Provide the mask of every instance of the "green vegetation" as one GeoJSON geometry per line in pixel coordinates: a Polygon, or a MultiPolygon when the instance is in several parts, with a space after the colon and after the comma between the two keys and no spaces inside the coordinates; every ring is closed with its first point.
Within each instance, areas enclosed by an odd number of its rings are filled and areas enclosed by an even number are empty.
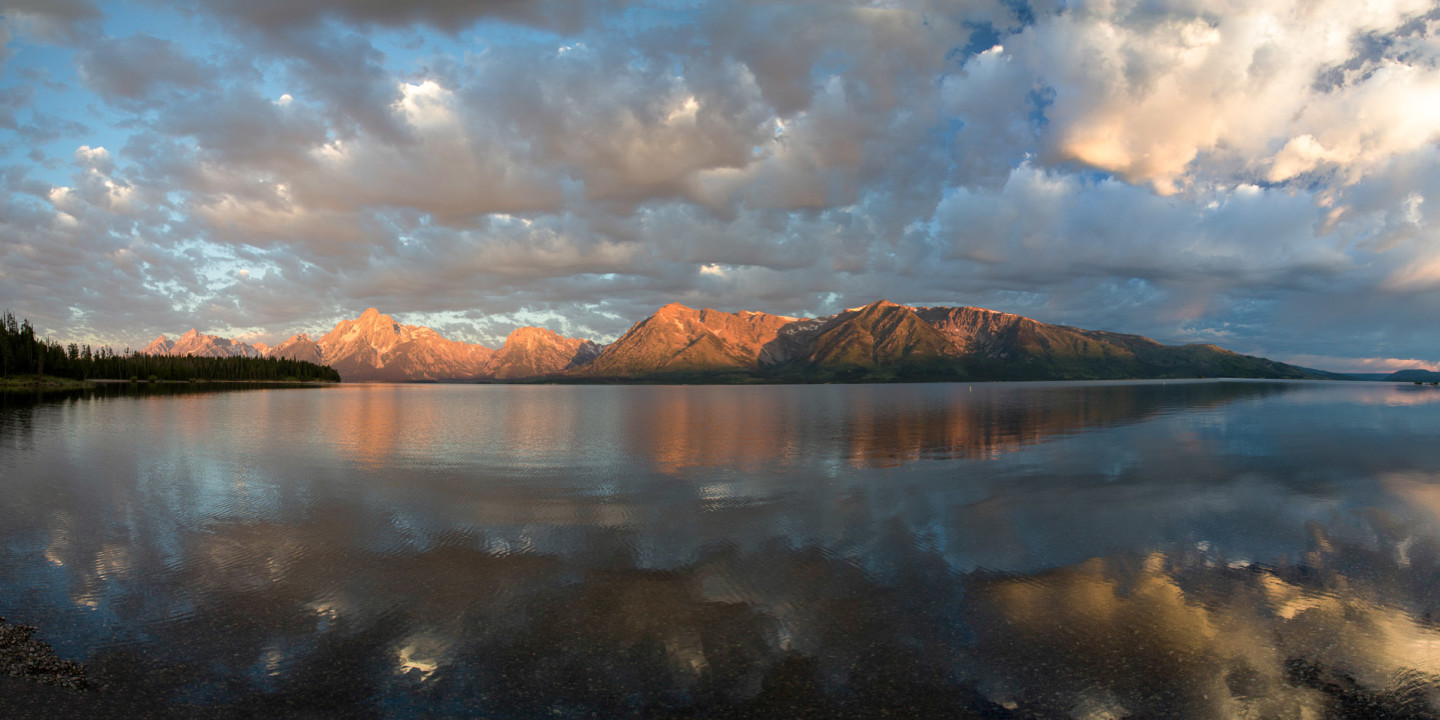
{"type": "Polygon", "coordinates": [[[64,389],[80,389],[94,387],[94,383],[86,381],[45,375],[27,374],[0,377],[0,389],[10,390],[23,389],[41,389],[45,390],[64,389]]]}
{"type": "Polygon", "coordinates": [[[7,311],[0,320],[0,379],[5,387],[35,387],[34,380],[25,385],[22,377],[47,376],[52,380],[84,381],[102,379],[135,381],[147,377],[150,382],[203,380],[218,381],[263,381],[340,382],[339,374],[330,367],[302,361],[278,358],[155,356],[128,351],[118,353],[109,347],[93,348],[73,343],[63,347],[58,341],[38,339],[28,319],[18,324],[13,314],[7,311]]]}

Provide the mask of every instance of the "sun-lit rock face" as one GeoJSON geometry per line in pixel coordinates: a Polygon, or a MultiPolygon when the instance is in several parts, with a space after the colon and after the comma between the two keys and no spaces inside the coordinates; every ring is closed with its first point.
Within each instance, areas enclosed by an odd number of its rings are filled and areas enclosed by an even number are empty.
{"type": "Polygon", "coordinates": [[[585,367],[575,370],[576,374],[597,377],[627,377],[639,375],[751,371],[759,369],[767,348],[781,339],[782,330],[801,319],[746,311],[731,313],[708,309],[696,310],[678,303],[671,303],[661,308],[653,315],[638,323],[585,367]]]}
{"type": "Polygon", "coordinates": [[[1046,324],[1026,317],[971,307],[912,307],[882,300],[822,318],[793,318],[762,313],[697,310],[673,302],[637,324],[590,363],[566,372],[578,378],[717,382],[756,380],[795,382],[829,382],[1152,378],[1175,377],[1315,377],[1315,372],[1259,358],[1244,356],[1210,345],[1167,346],[1145,337],[1046,324]]]}
{"type": "Polygon", "coordinates": [[[329,365],[346,381],[424,381],[515,380],[555,376],[584,381],[626,380],[688,382],[832,382],[1155,378],[1174,377],[1318,377],[1315,372],[1206,345],[1168,346],[1141,336],[1046,324],[1026,317],[973,307],[912,307],[882,300],[823,318],[798,318],[751,311],[727,312],[670,303],[638,323],[608,347],[534,326],[516,329],[499,349],[446,339],[430,328],[403,324],[371,307],[355,319],[343,320],[317,341],[302,333],[268,349],[191,331],[173,341],[161,335],[141,352],[157,354],[282,357],[329,365]]]}
{"type": "Polygon", "coordinates": [[[297,360],[319,364],[324,364],[320,347],[306,332],[291,337],[270,349],[266,354],[267,357],[283,358],[297,360]]]}
{"type": "Polygon", "coordinates": [[[356,319],[342,321],[316,343],[323,363],[335,369],[345,381],[467,380],[485,378],[484,370],[494,351],[484,346],[449,340],[429,328],[398,323],[371,307],[356,319]]]}
{"type": "Polygon", "coordinates": [[[198,357],[263,357],[264,353],[255,347],[236,340],[200,333],[194,328],[174,340],[169,340],[162,334],[140,351],[144,354],[182,356],[190,355],[198,357]]]}
{"type": "Polygon", "coordinates": [[[1003,347],[1005,337],[1019,326],[1028,323],[1034,325],[1039,323],[1023,316],[967,306],[963,307],[915,307],[916,315],[945,336],[957,351],[964,353],[992,353],[1003,347]]]}
{"type": "Polygon", "coordinates": [[[512,332],[500,349],[496,351],[486,368],[486,374],[495,379],[516,379],[552,375],[569,369],[587,364],[599,354],[600,346],[590,341],[577,338],[568,338],[548,329],[532,327],[523,327],[512,332]]]}
{"type": "Polygon", "coordinates": [[[192,330],[174,341],[162,335],[141,351],[148,354],[266,357],[284,358],[329,365],[347,382],[386,381],[454,381],[495,379],[510,380],[552,375],[589,363],[604,347],[585,339],[567,338],[544,328],[521,328],[512,333],[498,352],[486,346],[447,339],[429,327],[401,324],[372,307],[356,318],[343,320],[317,340],[305,333],[297,334],[272,347],[262,345],[254,346],[192,330]]]}
{"type": "Polygon", "coordinates": [[[589,362],[599,354],[600,346],[588,340],[564,337],[548,329],[528,327],[515,330],[498,351],[485,346],[446,339],[430,328],[396,323],[391,317],[371,307],[356,319],[343,321],[313,344],[320,361],[336,369],[345,381],[468,380],[511,380],[553,375],[589,362]]]}
{"type": "Polygon", "coordinates": [[[795,366],[831,369],[893,367],[920,362],[940,361],[956,355],[953,345],[940,331],[923,321],[912,308],[882,300],[866,306],[849,310],[828,319],[790,361],[795,366]]]}
{"type": "Polygon", "coordinates": [[[883,300],[826,318],[798,318],[746,311],[730,313],[707,309],[695,310],[679,304],[669,304],[635,326],[578,373],[597,377],[705,373],[833,371],[839,369],[886,367],[930,361],[955,355],[953,344],[942,333],[919,318],[914,309],[883,300]]]}

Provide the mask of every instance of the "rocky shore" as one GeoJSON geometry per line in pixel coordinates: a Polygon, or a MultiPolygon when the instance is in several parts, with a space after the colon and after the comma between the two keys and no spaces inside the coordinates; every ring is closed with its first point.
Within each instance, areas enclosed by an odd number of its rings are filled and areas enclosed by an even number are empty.
{"type": "Polygon", "coordinates": [[[88,688],[84,666],[74,661],[61,660],[49,644],[34,637],[35,627],[10,623],[0,616],[0,674],[78,690],[88,688]]]}

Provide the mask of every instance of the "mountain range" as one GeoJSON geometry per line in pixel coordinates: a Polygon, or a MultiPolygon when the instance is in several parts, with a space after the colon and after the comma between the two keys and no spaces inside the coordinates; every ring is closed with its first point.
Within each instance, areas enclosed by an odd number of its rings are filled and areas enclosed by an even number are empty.
{"type": "Polygon", "coordinates": [[[972,307],[906,306],[882,300],[827,317],[798,318],[751,311],[727,312],[669,303],[608,345],[563,336],[545,328],[525,327],[513,331],[498,349],[447,339],[428,327],[401,324],[372,307],[353,320],[344,320],[318,339],[302,333],[271,347],[190,331],[172,341],[161,335],[140,352],[169,355],[283,357],[330,365],[348,382],[389,381],[729,382],[834,382],[1091,379],[1218,377],[1285,378],[1339,378],[1343,376],[1235,353],[1210,344],[1165,345],[1146,337],[1047,324],[1019,315],[972,307]]]}

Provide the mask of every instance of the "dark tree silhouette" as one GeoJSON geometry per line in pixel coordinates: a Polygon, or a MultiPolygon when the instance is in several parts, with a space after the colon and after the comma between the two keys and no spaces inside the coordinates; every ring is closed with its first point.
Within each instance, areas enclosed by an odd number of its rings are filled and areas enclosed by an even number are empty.
{"type": "Polygon", "coordinates": [[[309,381],[340,382],[339,374],[328,366],[282,358],[208,357],[147,355],[127,350],[120,354],[108,347],[93,348],[72,343],[64,347],[58,341],[37,339],[33,327],[28,320],[18,323],[12,312],[6,311],[0,326],[0,376],[43,374],[78,380],[99,379],[128,379],[132,377],[154,377],[160,380],[283,381],[309,381]]]}

